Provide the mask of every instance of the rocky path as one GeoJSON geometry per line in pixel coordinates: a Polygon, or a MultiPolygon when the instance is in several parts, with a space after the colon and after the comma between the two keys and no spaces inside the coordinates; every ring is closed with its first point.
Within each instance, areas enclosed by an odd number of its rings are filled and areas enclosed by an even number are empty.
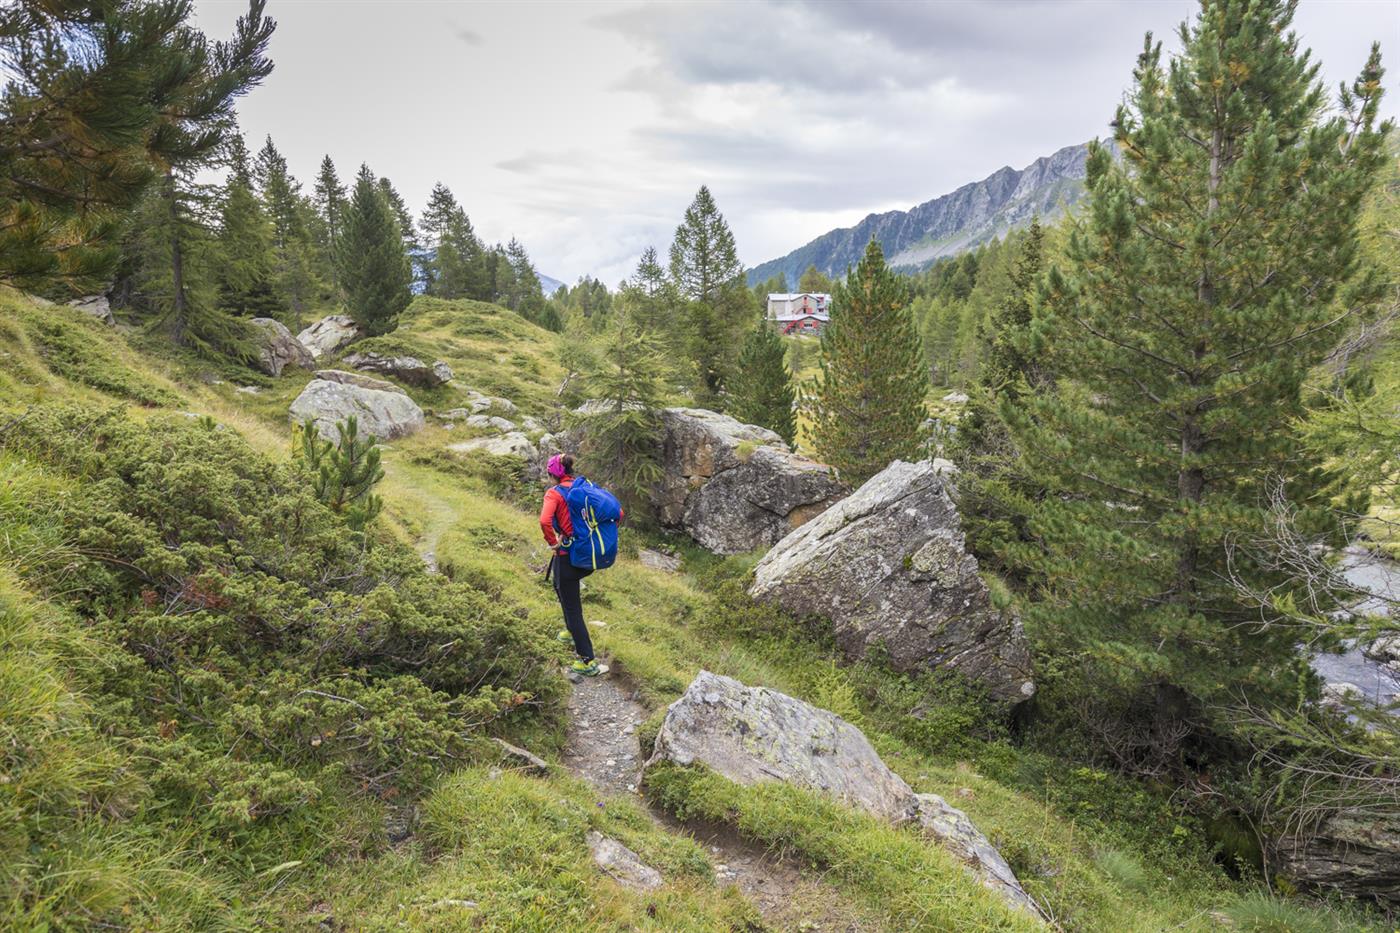
{"type": "Polygon", "coordinates": [[[633,795],[668,830],[690,835],[706,847],[716,871],[717,884],[735,884],[756,906],[773,930],[821,933],[869,933],[883,928],[827,886],[801,874],[796,865],[746,841],[729,827],[700,827],[680,824],[668,815],[652,808],[639,795],[642,765],[637,730],[650,714],[621,679],[613,673],[596,679],[577,678],[569,709],[570,723],[563,764],[607,796],[633,795]]]}

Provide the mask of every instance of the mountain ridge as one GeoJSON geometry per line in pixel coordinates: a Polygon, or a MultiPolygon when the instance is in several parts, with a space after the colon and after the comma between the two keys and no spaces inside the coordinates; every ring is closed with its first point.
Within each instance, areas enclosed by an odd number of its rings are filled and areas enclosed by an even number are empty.
{"type": "Polygon", "coordinates": [[[811,264],[827,275],[843,275],[847,267],[855,264],[872,236],[880,242],[892,266],[905,269],[921,269],[939,258],[960,253],[1027,224],[1034,215],[1049,219],[1076,203],[1083,195],[1088,142],[1064,147],[1049,155],[1037,159],[1019,171],[1006,165],[979,181],[967,183],[951,192],[908,209],[869,214],[854,226],[831,230],[790,253],[755,266],[747,272],[748,285],[755,286],[782,272],[792,286],[811,264]]]}

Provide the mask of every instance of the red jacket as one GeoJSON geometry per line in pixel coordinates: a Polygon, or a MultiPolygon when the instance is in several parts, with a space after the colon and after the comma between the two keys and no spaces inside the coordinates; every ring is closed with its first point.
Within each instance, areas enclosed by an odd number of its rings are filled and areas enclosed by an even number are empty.
{"type": "Polygon", "coordinates": [[[539,521],[543,536],[548,545],[558,549],[560,537],[571,538],[574,532],[568,508],[558,487],[566,489],[572,485],[574,476],[565,476],[557,485],[547,490],[544,496],[539,521]]]}

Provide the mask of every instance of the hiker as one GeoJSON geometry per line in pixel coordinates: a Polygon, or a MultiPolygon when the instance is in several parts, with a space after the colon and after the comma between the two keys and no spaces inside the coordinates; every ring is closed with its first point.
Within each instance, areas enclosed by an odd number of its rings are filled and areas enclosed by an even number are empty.
{"type": "MultiPolygon", "coordinates": [[[[547,471],[553,483],[545,493],[539,519],[543,537],[553,551],[549,572],[563,612],[565,628],[557,636],[559,641],[573,646],[578,657],[571,666],[572,671],[583,676],[592,677],[604,672],[596,661],[590,636],[584,618],[581,602],[580,580],[594,572],[594,566],[576,566],[570,556],[570,548],[575,542],[575,528],[565,496],[575,485],[574,457],[557,453],[547,462],[547,471]]],[[[603,558],[603,563],[593,562],[599,570],[611,564],[616,552],[616,538],[614,525],[610,553],[603,558]]],[[[621,510],[618,506],[616,518],[621,519],[621,510]]],[[[598,489],[599,493],[610,496],[605,490],[598,489]]],[[[588,480],[579,480],[582,488],[588,480]]]]}

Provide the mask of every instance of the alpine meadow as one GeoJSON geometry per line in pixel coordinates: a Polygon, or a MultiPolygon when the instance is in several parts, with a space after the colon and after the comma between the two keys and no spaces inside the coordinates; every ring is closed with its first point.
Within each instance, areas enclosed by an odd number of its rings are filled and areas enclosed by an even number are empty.
{"type": "Polygon", "coordinates": [[[294,0],[11,0],[0,17],[0,930],[31,931],[1086,931],[1395,931],[1400,915],[1400,139],[1384,57],[1400,40],[1400,10],[1386,0],[649,2],[299,3],[294,0]]]}

